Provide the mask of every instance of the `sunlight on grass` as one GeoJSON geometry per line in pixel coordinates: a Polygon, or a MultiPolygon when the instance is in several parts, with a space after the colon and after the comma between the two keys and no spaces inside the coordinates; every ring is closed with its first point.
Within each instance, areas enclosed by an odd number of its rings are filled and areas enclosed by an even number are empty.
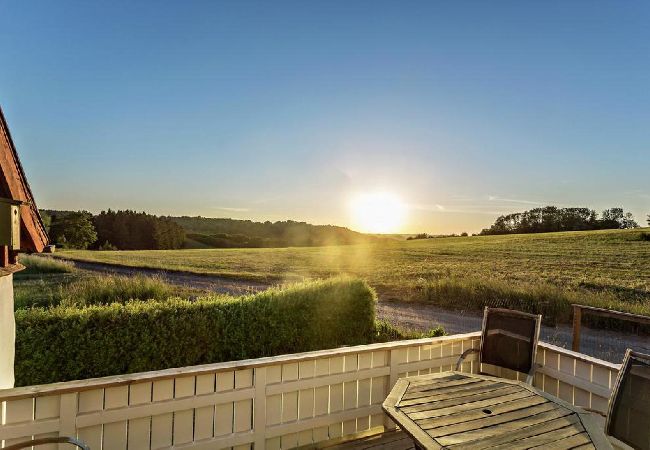
{"type": "Polygon", "coordinates": [[[342,274],[362,277],[375,287],[382,299],[428,301],[420,287],[443,279],[484,281],[488,283],[500,282],[514,289],[535,292],[539,301],[546,301],[544,296],[550,287],[579,295],[582,302],[599,305],[611,298],[617,309],[637,312],[640,304],[650,303],[650,244],[639,237],[649,229],[640,229],[497,236],[446,238],[396,242],[386,244],[274,249],[199,249],[193,250],[108,252],[67,251],[60,254],[69,258],[152,268],[177,270],[276,283],[289,280],[319,278],[342,274]]]}

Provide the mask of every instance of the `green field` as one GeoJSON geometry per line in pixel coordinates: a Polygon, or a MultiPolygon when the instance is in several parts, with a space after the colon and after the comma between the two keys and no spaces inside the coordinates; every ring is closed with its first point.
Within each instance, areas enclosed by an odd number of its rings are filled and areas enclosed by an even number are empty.
{"type": "Polygon", "coordinates": [[[477,297],[510,298],[524,297],[527,302],[581,302],[650,314],[650,243],[640,237],[647,229],[617,230],[475,237],[441,238],[380,244],[301,248],[259,249],[201,249],[158,251],[67,251],[59,253],[59,257],[140,267],[175,270],[278,283],[305,278],[319,278],[339,274],[348,274],[362,277],[378,290],[382,299],[413,300],[427,300],[459,307],[475,305],[477,297]]]}

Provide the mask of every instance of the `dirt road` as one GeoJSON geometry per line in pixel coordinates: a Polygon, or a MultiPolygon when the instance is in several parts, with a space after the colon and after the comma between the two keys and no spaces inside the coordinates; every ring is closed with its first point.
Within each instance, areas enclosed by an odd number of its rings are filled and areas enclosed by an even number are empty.
{"type": "MultiPolygon", "coordinates": [[[[439,325],[443,327],[448,334],[465,333],[481,329],[482,315],[476,311],[468,311],[448,310],[429,304],[382,301],[378,303],[377,308],[378,317],[407,328],[425,330],[439,325]]],[[[596,330],[583,326],[581,333],[581,346],[580,351],[591,356],[620,364],[626,348],[630,347],[644,353],[650,353],[650,337],[607,330],[596,330]]],[[[572,329],[570,325],[561,325],[554,327],[542,325],[541,340],[566,348],[571,348],[572,340],[572,329]]]]}

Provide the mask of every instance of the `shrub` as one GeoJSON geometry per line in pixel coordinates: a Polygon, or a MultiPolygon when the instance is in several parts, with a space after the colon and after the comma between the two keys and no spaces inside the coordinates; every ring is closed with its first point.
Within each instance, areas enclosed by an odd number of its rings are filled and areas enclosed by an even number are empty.
{"type": "Polygon", "coordinates": [[[397,340],[427,338],[431,338],[445,335],[444,329],[442,327],[438,327],[424,331],[410,330],[401,328],[383,320],[377,320],[375,324],[375,331],[374,342],[385,342],[397,340]]]}
{"type": "Polygon", "coordinates": [[[16,361],[15,368],[17,385],[27,385],[202,364],[369,343],[375,338],[375,292],[364,282],[345,277],[290,286],[284,289],[274,288],[258,294],[235,298],[223,297],[206,297],[191,301],[176,298],[165,301],[139,301],[81,308],[61,306],[48,309],[36,308],[16,311],[16,361]]]}
{"type": "Polygon", "coordinates": [[[110,242],[106,240],[105,242],[98,247],[98,250],[103,251],[114,251],[119,249],[114,245],[110,243],[110,242]]]}
{"type": "Polygon", "coordinates": [[[73,263],[64,260],[41,256],[24,254],[19,256],[19,262],[25,266],[27,269],[19,274],[33,274],[56,273],[70,273],[76,270],[73,263]]]}
{"type": "Polygon", "coordinates": [[[642,232],[639,237],[641,241],[650,241],[650,232],[642,232]]]}

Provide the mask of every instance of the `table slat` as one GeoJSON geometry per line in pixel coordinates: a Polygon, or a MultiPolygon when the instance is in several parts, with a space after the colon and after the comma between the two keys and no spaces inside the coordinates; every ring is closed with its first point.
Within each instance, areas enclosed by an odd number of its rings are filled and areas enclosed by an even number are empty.
{"type": "Polygon", "coordinates": [[[477,383],[481,382],[486,380],[471,378],[452,378],[448,380],[445,377],[445,381],[433,383],[431,381],[423,382],[409,382],[409,392],[417,392],[425,390],[440,390],[451,387],[477,383]]]}
{"type": "Polygon", "coordinates": [[[558,440],[554,440],[554,442],[547,442],[538,446],[530,448],[532,449],[539,450],[543,449],[550,450],[554,449],[559,450],[572,448],[576,446],[590,444],[591,440],[589,436],[586,432],[581,432],[583,433],[578,434],[558,440]]]}
{"type": "Polygon", "coordinates": [[[428,385],[428,389],[415,390],[409,389],[409,392],[402,397],[403,400],[408,400],[420,397],[432,395],[437,395],[445,393],[451,393],[458,392],[469,389],[473,389],[479,386],[483,386],[494,383],[486,380],[477,380],[476,382],[450,386],[438,389],[433,385],[428,385]]]}
{"type": "Polygon", "coordinates": [[[513,393],[497,398],[499,399],[491,398],[467,404],[458,404],[453,406],[445,407],[438,409],[434,409],[426,411],[416,412],[408,414],[410,418],[414,420],[444,416],[459,412],[465,411],[470,408],[475,408],[494,407],[497,403],[500,404],[509,401],[534,396],[530,392],[518,391],[513,393]]]}
{"type": "Polygon", "coordinates": [[[509,386],[505,385],[493,390],[483,392],[479,392],[469,396],[458,398],[453,398],[445,400],[436,401],[426,404],[403,407],[399,407],[401,411],[410,416],[411,413],[413,413],[435,409],[445,408],[453,406],[468,404],[474,402],[483,401],[489,399],[495,399],[495,404],[500,403],[499,398],[507,395],[525,391],[517,386],[509,386]]]}
{"type": "Polygon", "coordinates": [[[484,415],[485,417],[481,419],[467,421],[453,425],[431,429],[427,431],[429,435],[435,438],[457,433],[460,433],[505,423],[511,422],[538,414],[548,412],[554,410],[560,410],[560,407],[550,402],[547,402],[536,406],[507,413],[495,415],[484,415]]]}
{"type": "Polygon", "coordinates": [[[433,403],[449,399],[450,396],[456,399],[484,393],[500,389],[504,389],[509,387],[508,385],[501,383],[489,383],[487,384],[475,385],[471,388],[466,388],[460,391],[437,393],[434,395],[428,395],[416,398],[413,398],[400,401],[400,408],[404,408],[408,406],[413,406],[425,403],[433,403]]]}
{"type": "Polygon", "coordinates": [[[556,409],[551,411],[539,414],[529,417],[477,430],[473,430],[452,435],[445,436],[437,439],[438,442],[444,446],[468,442],[514,431],[517,431],[523,428],[556,419],[563,420],[566,425],[571,425],[570,419],[564,417],[574,415],[571,411],[563,409],[556,409]]]}
{"type": "Polygon", "coordinates": [[[524,450],[536,446],[549,443],[549,442],[578,434],[584,431],[584,428],[578,423],[575,424],[554,430],[517,440],[511,441],[499,445],[491,446],[489,447],[493,450],[524,450]]]}
{"type": "Polygon", "coordinates": [[[579,418],[575,415],[571,415],[566,417],[546,422],[528,427],[502,435],[495,436],[475,442],[456,446],[450,446],[451,449],[460,448],[471,450],[476,450],[486,448],[491,448],[497,445],[512,443],[520,439],[528,438],[564,428],[579,425],[579,418]]]}
{"type": "MultiPolygon", "coordinates": [[[[416,421],[421,428],[426,429],[435,428],[471,420],[483,418],[487,415],[483,412],[483,406],[478,408],[470,409],[446,416],[428,419],[423,419],[416,421]]],[[[500,414],[527,408],[548,402],[548,400],[538,396],[530,396],[524,398],[503,403],[491,407],[492,414],[500,414]]]]}

